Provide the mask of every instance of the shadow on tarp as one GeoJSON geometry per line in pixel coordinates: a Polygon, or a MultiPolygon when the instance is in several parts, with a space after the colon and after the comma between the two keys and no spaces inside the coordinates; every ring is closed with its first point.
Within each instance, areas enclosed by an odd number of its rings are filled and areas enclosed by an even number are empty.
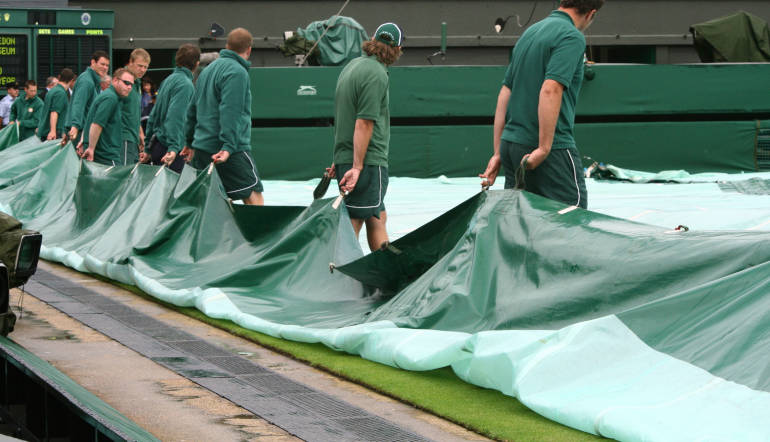
{"type": "MultiPolygon", "coordinates": [[[[770,409],[770,396],[754,389],[767,390],[769,377],[759,349],[768,343],[767,268],[770,257],[770,232],[679,232],[576,209],[519,191],[485,191],[392,244],[390,248],[363,258],[343,205],[335,209],[331,199],[317,201],[308,207],[249,207],[229,204],[216,173],[185,168],[181,174],[145,165],[111,168],[78,160],[69,144],[42,162],[30,160],[29,169],[0,191],[0,207],[44,234],[44,256],[82,271],[94,272],[138,287],[166,302],[196,307],[205,313],[271,335],[306,342],[317,342],[382,363],[411,370],[426,370],[450,365],[462,379],[515,396],[539,413],[583,431],[631,440],[684,440],[722,433],[754,437],[770,430],[762,418],[770,409]],[[340,271],[328,271],[332,262],[340,271]]],[[[29,149],[49,149],[47,142],[29,149]]]]}

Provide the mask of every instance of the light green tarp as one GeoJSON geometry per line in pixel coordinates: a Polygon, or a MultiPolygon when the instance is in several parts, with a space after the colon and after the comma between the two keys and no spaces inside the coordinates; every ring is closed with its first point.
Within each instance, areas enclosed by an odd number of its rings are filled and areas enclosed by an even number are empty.
{"type": "Polygon", "coordinates": [[[737,13],[691,26],[691,31],[694,36],[694,44],[701,61],[708,63],[713,62],[770,62],[770,29],[767,22],[761,18],[743,11],[737,13]]]}
{"type": "Polygon", "coordinates": [[[10,125],[0,130],[0,152],[6,148],[19,142],[19,135],[16,125],[10,125]]]}
{"type": "MultiPolygon", "coordinates": [[[[216,174],[186,168],[181,175],[146,165],[110,168],[78,160],[69,146],[41,162],[29,162],[31,172],[15,180],[2,167],[8,154],[0,151],[0,180],[11,184],[0,186],[0,207],[44,234],[44,258],[135,285],[156,297],[278,337],[317,343],[407,370],[428,370],[450,365],[461,379],[514,396],[542,415],[581,430],[623,440],[765,440],[770,432],[770,375],[763,350],[770,344],[770,232],[680,232],[575,209],[516,190],[478,193],[446,215],[395,241],[390,249],[363,257],[343,207],[335,210],[332,199],[320,200],[307,207],[246,207],[227,203],[216,174]]],[[[28,151],[49,149],[52,143],[41,143],[28,151]]]]}

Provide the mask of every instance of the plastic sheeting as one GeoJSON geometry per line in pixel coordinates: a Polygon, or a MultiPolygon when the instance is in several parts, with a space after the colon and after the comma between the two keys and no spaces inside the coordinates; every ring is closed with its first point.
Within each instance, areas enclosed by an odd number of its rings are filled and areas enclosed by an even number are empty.
{"type": "Polygon", "coordinates": [[[340,66],[361,55],[362,51],[362,43],[368,39],[367,33],[361,25],[352,18],[343,16],[333,16],[327,20],[316,21],[311,23],[304,29],[298,27],[297,34],[307,40],[318,43],[319,55],[315,58],[320,66],[340,66]],[[319,39],[325,32],[323,39],[319,39]]]}
{"type": "Polygon", "coordinates": [[[0,130],[0,152],[6,148],[19,142],[19,134],[16,125],[10,125],[0,130]]]}
{"type": "Polygon", "coordinates": [[[694,44],[702,62],[770,62],[770,30],[766,21],[761,18],[747,12],[741,11],[734,14],[691,26],[694,37],[694,44]]]}
{"type": "MultiPolygon", "coordinates": [[[[478,194],[451,211],[394,242],[390,249],[363,257],[343,206],[335,208],[333,199],[320,200],[307,207],[246,207],[228,204],[216,174],[186,168],[181,175],[146,165],[109,168],[77,159],[70,146],[39,162],[29,162],[29,171],[15,179],[2,168],[8,154],[0,151],[0,179],[14,182],[0,190],[0,207],[44,234],[43,257],[138,286],[156,297],[275,336],[306,342],[317,342],[385,364],[414,371],[449,366],[464,380],[511,395],[545,416],[584,431],[625,440],[765,440],[770,432],[769,372],[762,354],[770,335],[767,270],[770,265],[770,232],[686,232],[640,224],[563,205],[518,191],[491,191],[478,194]]],[[[40,143],[29,151],[49,149],[52,143],[40,143]]]]}

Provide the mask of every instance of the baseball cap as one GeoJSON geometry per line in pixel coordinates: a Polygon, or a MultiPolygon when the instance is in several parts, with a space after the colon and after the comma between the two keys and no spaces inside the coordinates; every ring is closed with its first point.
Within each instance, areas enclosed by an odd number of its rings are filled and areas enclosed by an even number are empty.
{"type": "Polygon", "coordinates": [[[380,25],[375,32],[374,36],[375,40],[379,41],[388,45],[396,47],[398,46],[402,46],[403,33],[400,27],[394,23],[389,22],[380,25]]]}

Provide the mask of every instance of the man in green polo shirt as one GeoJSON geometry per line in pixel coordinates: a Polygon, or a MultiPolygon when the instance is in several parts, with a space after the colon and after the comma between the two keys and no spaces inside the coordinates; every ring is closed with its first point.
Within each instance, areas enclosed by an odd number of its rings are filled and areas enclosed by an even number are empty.
{"type": "Polygon", "coordinates": [[[176,67],[172,74],[161,83],[155,103],[148,119],[146,136],[148,140],[148,152],[144,153],[142,160],[157,165],[166,164],[171,169],[177,172],[181,172],[184,162],[181,156],[177,156],[185,146],[184,130],[186,115],[190,102],[194,94],[194,87],[192,81],[192,73],[200,63],[200,48],[191,44],[183,44],[178,50],[175,57],[176,67]]]}
{"type": "Polygon", "coordinates": [[[569,205],[587,208],[587,196],[582,165],[573,135],[576,103],[583,77],[583,68],[586,43],[582,33],[593,21],[604,0],[561,0],[560,7],[544,19],[528,28],[517,42],[498,97],[493,132],[494,152],[484,173],[479,175],[483,179],[482,186],[491,186],[497,177],[501,163],[505,171],[505,188],[520,188],[569,205]]]}
{"type": "Polygon", "coordinates": [[[130,92],[135,80],[135,76],[124,67],[114,72],[111,86],[98,95],[91,106],[85,125],[86,131],[83,138],[83,158],[107,165],[124,165],[127,153],[123,142],[122,119],[122,102],[130,92]]]}
{"type": "Polygon", "coordinates": [[[388,168],[390,129],[389,102],[389,79],[387,67],[396,62],[401,55],[402,30],[395,23],[386,23],[379,26],[371,40],[364,43],[362,47],[364,54],[348,63],[339,75],[335,93],[335,133],[334,164],[326,171],[331,177],[337,176],[340,189],[347,194],[344,201],[357,237],[365,223],[370,250],[375,250],[388,243],[386,224],[387,215],[384,203],[388,182],[388,168]]]}
{"type": "Polygon", "coordinates": [[[150,56],[148,52],[140,47],[132,51],[130,55],[129,63],[124,67],[135,76],[135,83],[126,99],[122,101],[122,110],[123,138],[124,150],[127,152],[126,159],[127,164],[133,164],[138,162],[140,151],[144,151],[144,134],[140,126],[141,108],[142,78],[149,67],[150,61],[150,56]]]}
{"type": "Polygon", "coordinates": [[[195,93],[188,109],[186,127],[186,147],[182,153],[196,169],[205,169],[213,161],[228,197],[252,205],[264,205],[263,186],[251,155],[251,98],[248,60],[251,53],[252,35],[245,28],[236,28],[228,34],[226,48],[220,52],[220,57],[209,65],[198,77],[195,93]]]}
{"type": "Polygon", "coordinates": [[[24,86],[24,96],[19,96],[13,103],[10,113],[10,120],[19,126],[19,140],[24,140],[35,135],[35,132],[41,118],[44,105],[43,101],[37,96],[37,86],[35,80],[28,80],[24,86]]]}
{"type": "Polygon", "coordinates": [[[68,89],[75,83],[75,76],[73,71],[68,68],[63,68],[58,78],[58,83],[53,86],[46,94],[42,112],[42,116],[37,129],[37,134],[42,141],[60,139],[64,134],[65,116],[66,116],[69,104],[69,94],[68,89]]]}
{"type": "Polygon", "coordinates": [[[91,58],[91,65],[77,77],[69,104],[67,117],[65,124],[66,135],[61,142],[63,146],[67,141],[71,141],[73,146],[77,146],[82,136],[82,132],[85,126],[85,120],[88,115],[92,102],[100,91],[100,86],[101,78],[106,75],[109,68],[109,58],[106,52],[102,51],[95,51],[91,58]]]}

